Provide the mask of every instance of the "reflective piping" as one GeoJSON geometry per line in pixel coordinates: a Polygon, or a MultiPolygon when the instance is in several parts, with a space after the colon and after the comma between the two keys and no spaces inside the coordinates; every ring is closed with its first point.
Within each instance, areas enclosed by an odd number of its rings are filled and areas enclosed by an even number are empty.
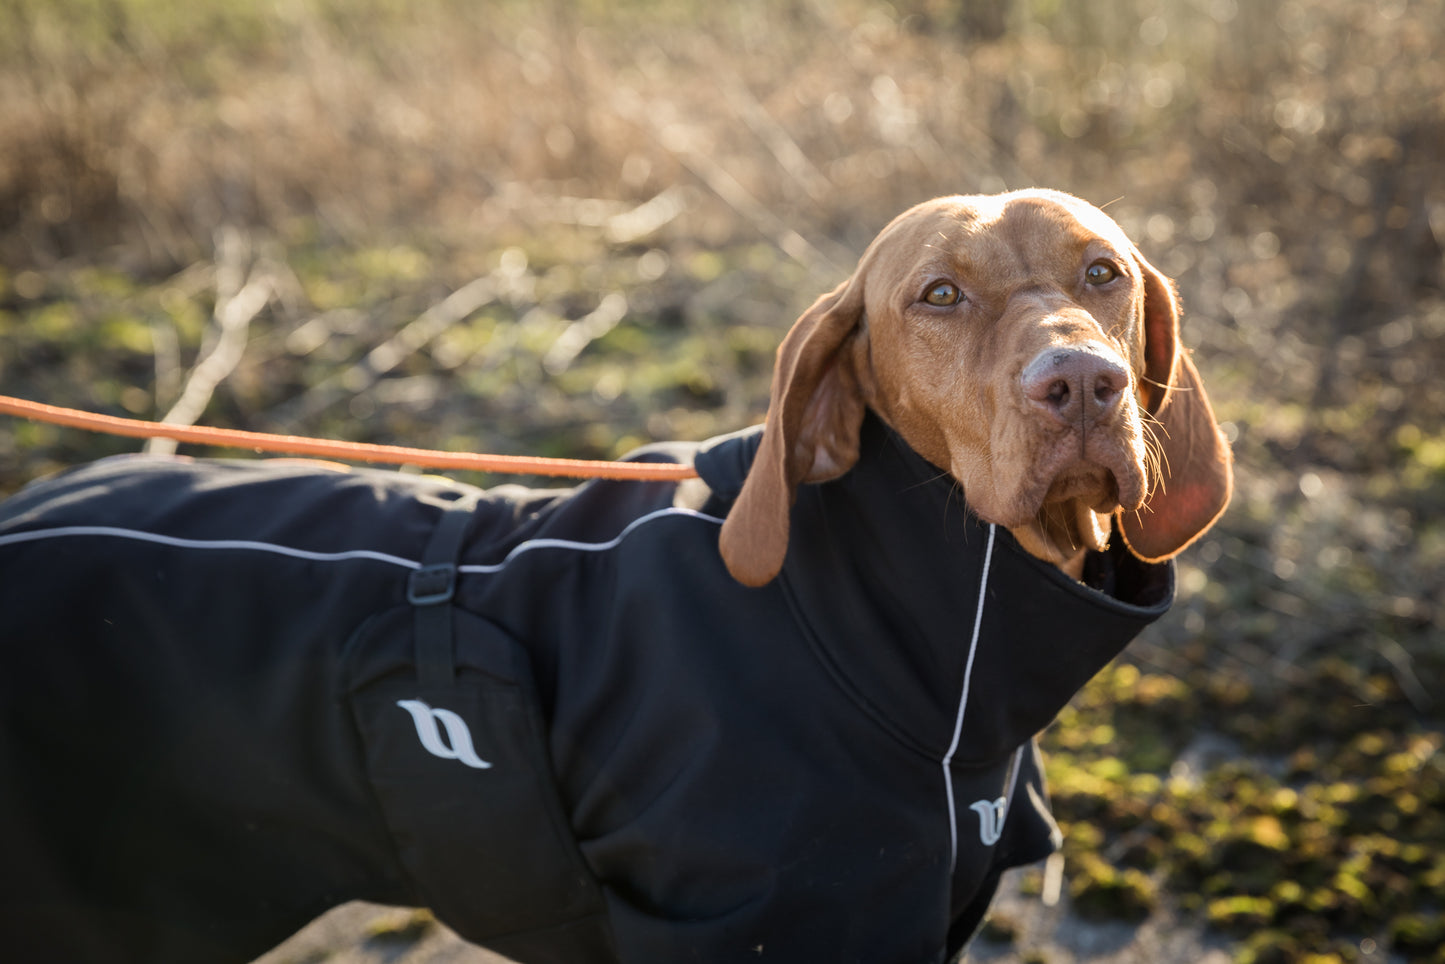
{"type": "Polygon", "coordinates": [[[605,551],[616,547],[638,527],[657,518],[676,515],[721,525],[723,520],[691,509],[676,507],[672,507],[653,511],[630,522],[614,539],[600,543],[587,543],[561,539],[545,538],[526,541],[513,548],[500,563],[459,565],[458,571],[462,573],[487,574],[497,572],[521,554],[539,549],[557,548],[581,551],[605,551]]]}
{"type": "MultiPolygon", "coordinates": [[[[318,552],[251,540],[207,540],[191,539],[111,526],[64,526],[0,535],[0,547],[55,538],[74,537],[105,537],[127,539],[184,549],[257,551],[310,561],[333,562],[360,560],[380,562],[410,570],[422,568],[420,562],[377,551],[360,549],[335,552],[318,552]]],[[[613,539],[598,544],[551,538],[525,541],[515,546],[499,564],[457,566],[460,573],[489,574],[498,572],[519,555],[529,551],[555,548],[579,551],[605,551],[616,547],[631,533],[645,523],[662,517],[677,515],[721,525],[723,520],[686,508],[673,507],[652,512],[633,520],[613,539]]]]}
{"type": "Polygon", "coordinates": [[[958,707],[951,744],[941,762],[944,778],[950,834],[950,876],[956,865],[958,842],[958,831],[951,768],[951,762],[958,748],[971,685],[971,677],[980,635],[984,606],[994,544],[996,527],[990,522],[986,548],[983,563],[975,619],[965,669],[962,691],[958,707]]]}
{"type": "Polygon", "coordinates": [[[109,537],[127,539],[186,549],[259,551],[312,561],[330,562],[360,559],[381,562],[410,569],[418,569],[421,563],[370,550],[357,550],[323,553],[249,540],[201,540],[176,537],[136,530],[106,526],[64,526],[55,528],[0,535],[0,547],[15,544],[64,537],[109,537]]]}

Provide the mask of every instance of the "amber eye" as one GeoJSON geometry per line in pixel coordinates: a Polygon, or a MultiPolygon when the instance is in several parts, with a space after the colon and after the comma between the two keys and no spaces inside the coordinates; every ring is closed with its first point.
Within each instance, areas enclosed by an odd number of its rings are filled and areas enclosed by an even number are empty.
{"type": "Polygon", "coordinates": [[[962,298],[962,293],[958,287],[948,282],[939,282],[929,289],[924,299],[928,304],[939,307],[946,307],[956,305],[962,298]]]}
{"type": "Polygon", "coordinates": [[[1098,261],[1089,266],[1085,273],[1086,281],[1091,285],[1097,286],[1106,284],[1118,277],[1119,273],[1113,265],[1105,261],[1098,261]]]}

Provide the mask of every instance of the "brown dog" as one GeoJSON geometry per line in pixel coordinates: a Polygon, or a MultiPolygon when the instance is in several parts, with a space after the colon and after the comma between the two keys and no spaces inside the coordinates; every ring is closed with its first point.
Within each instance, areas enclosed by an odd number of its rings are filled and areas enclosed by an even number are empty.
{"type": "Polygon", "coordinates": [[[429,906],[462,936],[529,964],[796,961],[914,964],[957,959],[1007,869],[1040,860],[1059,846],[1034,738],[1079,689],[1173,601],[1173,556],[1214,521],[1230,496],[1230,457],[1195,371],[1178,344],[1179,311],[1170,287],[1106,215],[1066,194],[1029,193],[932,201],[900,216],[866,251],[854,276],[807,311],[781,345],[767,424],[705,442],[652,445],[633,458],[693,465],[699,477],[679,485],[594,480],[571,490],[481,489],[402,474],[172,458],[111,458],[38,482],[0,505],[0,924],[10,958],[115,964],[249,961],[327,907],[350,898],[429,906]]]}
{"type": "Polygon", "coordinates": [[[800,318],[779,349],[764,436],[758,458],[720,536],[728,569],[744,584],[764,585],[778,573],[786,553],[789,511],[797,484],[839,478],[858,460],[858,431],[866,405],[893,427],[918,453],[953,476],[979,518],[1008,528],[1028,551],[1078,577],[1086,550],[1104,548],[1114,514],[1129,549],[1147,562],[1174,556],[1214,522],[1231,497],[1231,459],[1196,370],[1179,343],[1179,307],[1170,282],[1147,262],[1114,221],[1094,206],[1061,192],[1036,190],[986,197],[949,197],[923,203],[897,217],[869,246],[852,277],[820,299],[800,318]]]}

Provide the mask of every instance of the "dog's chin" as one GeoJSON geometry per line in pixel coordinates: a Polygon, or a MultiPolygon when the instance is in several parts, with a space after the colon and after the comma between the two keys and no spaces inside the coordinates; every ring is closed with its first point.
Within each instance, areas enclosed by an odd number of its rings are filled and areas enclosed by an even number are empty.
{"type": "Polygon", "coordinates": [[[1111,515],[1106,512],[1097,512],[1087,501],[1076,499],[1050,503],[1022,525],[1007,527],[1026,551],[1042,560],[1059,566],[1072,573],[1075,568],[1081,568],[1083,555],[1089,550],[1100,551],[1107,549],[1111,532],[1111,515]]]}
{"type": "Polygon", "coordinates": [[[1079,578],[1086,552],[1107,550],[1112,529],[1112,515],[1120,509],[1131,510],[1143,503],[1145,492],[1145,471],[1139,447],[1124,443],[1107,444],[1102,440],[1088,458],[1060,450],[1023,467],[1013,484],[1001,483],[999,463],[977,458],[953,458],[951,474],[962,486],[971,510],[983,521],[1007,528],[1027,552],[1079,578]]]}
{"type": "Polygon", "coordinates": [[[1080,463],[1059,473],[1050,481],[1039,502],[1039,507],[1034,515],[1046,515],[1053,506],[1077,504],[1081,509],[1071,509],[1070,515],[1087,507],[1095,512],[1110,513],[1120,505],[1120,488],[1117,474],[1111,469],[1091,463],[1080,463]]]}
{"type": "Polygon", "coordinates": [[[1108,547],[1111,530],[1111,516],[1120,506],[1118,480],[1112,471],[1096,465],[1081,464],[1044,483],[1016,493],[1006,506],[974,506],[981,519],[1002,525],[1012,533],[1024,549],[1041,560],[1057,565],[1069,572],[1081,568],[1084,554],[1087,550],[1102,551],[1108,547]]]}

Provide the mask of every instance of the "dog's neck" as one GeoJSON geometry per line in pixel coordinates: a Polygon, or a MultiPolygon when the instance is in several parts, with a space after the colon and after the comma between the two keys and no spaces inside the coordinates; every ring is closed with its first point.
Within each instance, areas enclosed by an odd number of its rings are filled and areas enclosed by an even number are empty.
{"type": "MultiPolygon", "coordinates": [[[[886,726],[925,752],[941,753],[954,729],[960,683],[968,670],[971,642],[982,631],[977,670],[988,679],[989,694],[967,726],[970,751],[981,756],[1009,751],[1046,724],[1081,684],[1117,653],[1139,628],[1167,608],[1171,586],[1168,566],[1147,566],[1121,550],[1079,553],[1081,584],[1023,549],[1005,530],[983,523],[967,509],[963,493],[952,478],[916,453],[876,416],[868,414],[861,426],[859,462],[841,479],[800,487],[792,513],[788,557],[775,584],[844,688],[878,711],[886,726]],[[985,605],[980,606],[980,588],[987,586],[985,605]]],[[[707,484],[735,492],[757,442],[745,437],[697,462],[707,484]]]]}

